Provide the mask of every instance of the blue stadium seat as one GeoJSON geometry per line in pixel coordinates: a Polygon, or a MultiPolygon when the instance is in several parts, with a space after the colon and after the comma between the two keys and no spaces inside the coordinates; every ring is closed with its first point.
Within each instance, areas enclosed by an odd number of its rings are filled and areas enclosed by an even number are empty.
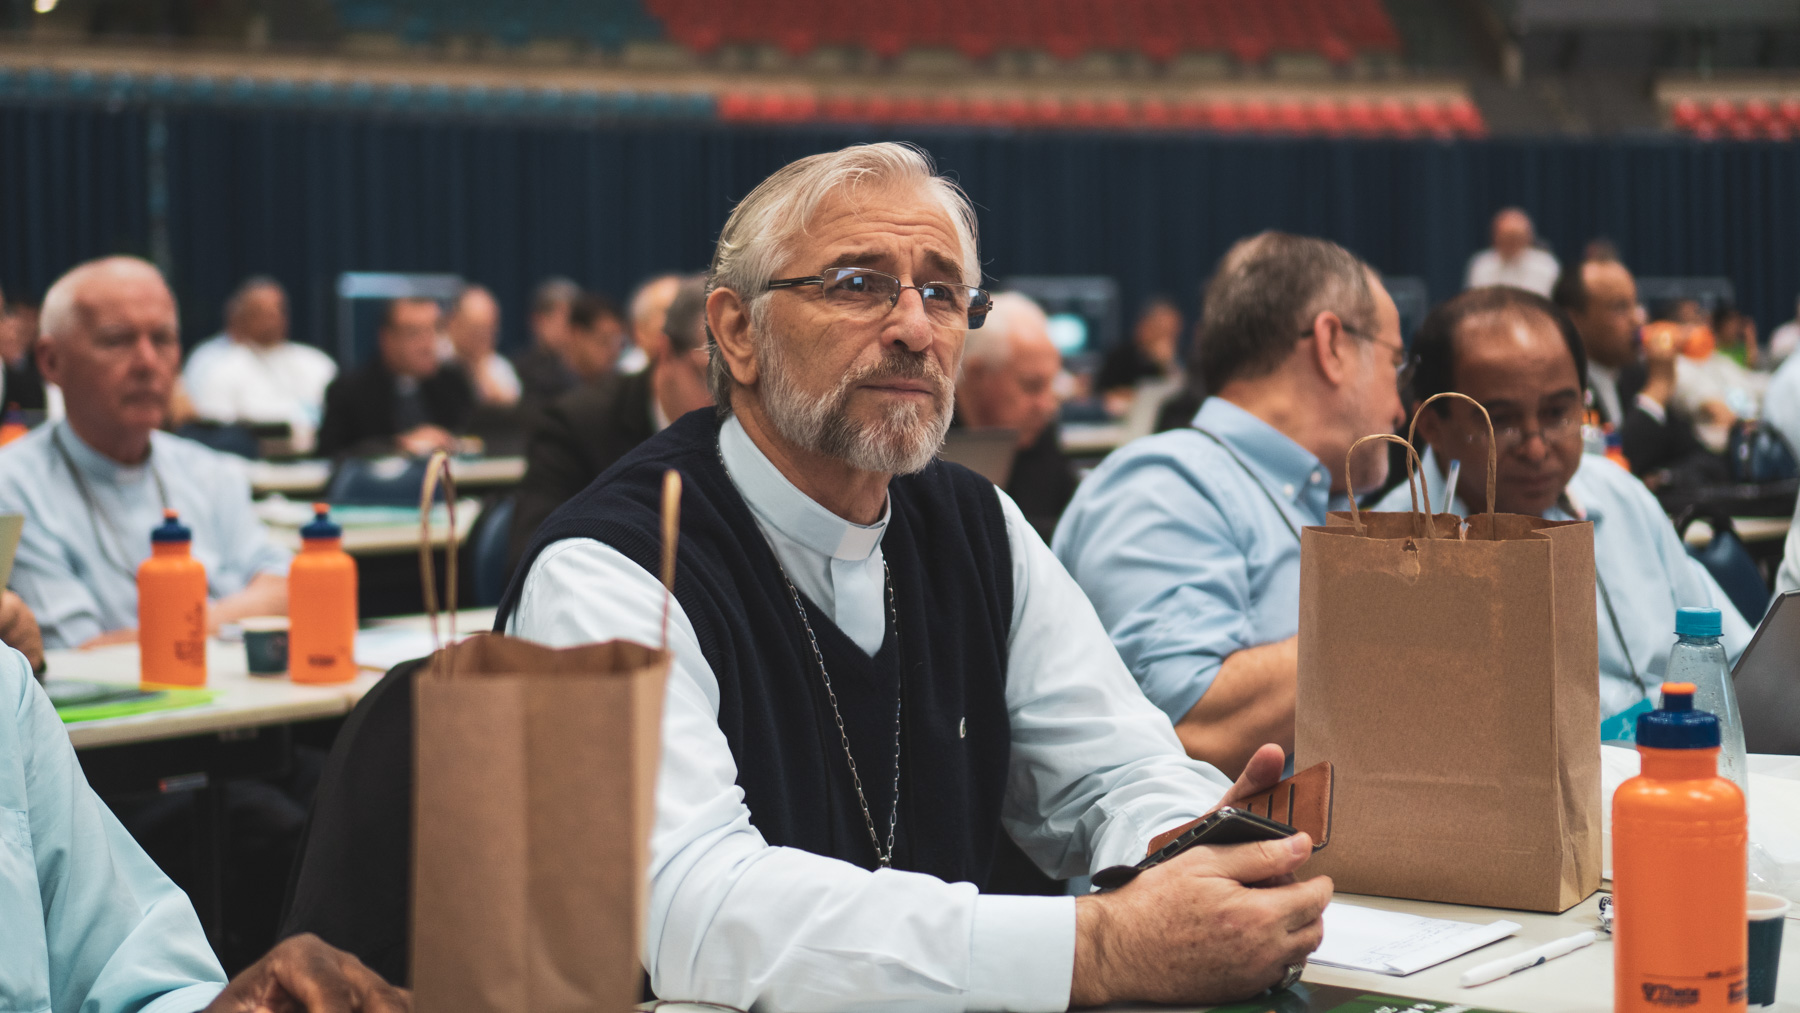
{"type": "Polygon", "coordinates": [[[427,458],[383,457],[379,458],[346,458],[336,465],[327,488],[326,500],[336,504],[395,506],[418,506],[426,470],[427,458]]]}
{"type": "Polygon", "coordinates": [[[488,507],[481,516],[478,529],[472,539],[473,582],[471,607],[497,606],[511,578],[508,555],[511,526],[516,507],[516,497],[508,496],[488,507]]]}

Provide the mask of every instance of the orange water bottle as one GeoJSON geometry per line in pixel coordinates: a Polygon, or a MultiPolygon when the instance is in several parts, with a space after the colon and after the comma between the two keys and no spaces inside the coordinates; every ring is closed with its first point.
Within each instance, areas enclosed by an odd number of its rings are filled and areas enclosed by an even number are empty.
{"type": "Polygon", "coordinates": [[[290,631],[289,636],[289,673],[292,681],[304,683],[339,683],[355,678],[354,643],[358,624],[357,573],[354,560],[341,549],[342,528],[330,520],[327,504],[315,504],[315,519],[301,530],[302,550],[291,562],[288,578],[290,631]]]}
{"type": "Polygon", "coordinates": [[[152,553],[137,570],[140,665],[140,683],[145,687],[198,687],[206,684],[207,597],[208,589],[204,566],[191,555],[191,531],[178,522],[176,510],[164,509],[164,523],[151,532],[152,553]]]}
{"type": "Polygon", "coordinates": [[[1746,1010],[1747,954],[1747,821],[1744,795],[1733,782],[1717,774],[1721,727],[1714,714],[1693,709],[1694,683],[1663,683],[1663,706],[1638,717],[1637,745],[1642,759],[1641,774],[1618,787],[1613,803],[1615,1011],[1707,1013],[1746,1010]]]}

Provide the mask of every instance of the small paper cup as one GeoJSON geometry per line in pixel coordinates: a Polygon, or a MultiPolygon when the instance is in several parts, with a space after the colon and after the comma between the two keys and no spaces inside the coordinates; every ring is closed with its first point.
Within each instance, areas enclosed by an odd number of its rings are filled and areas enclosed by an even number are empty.
{"type": "Polygon", "coordinates": [[[248,671],[255,675],[282,675],[288,670],[289,618],[284,616],[256,616],[243,618],[239,624],[243,631],[248,671]]]}
{"type": "Polygon", "coordinates": [[[1775,1002],[1777,980],[1784,924],[1792,903],[1785,898],[1774,894],[1752,891],[1747,893],[1748,937],[1748,1005],[1771,1005],[1775,1002]]]}

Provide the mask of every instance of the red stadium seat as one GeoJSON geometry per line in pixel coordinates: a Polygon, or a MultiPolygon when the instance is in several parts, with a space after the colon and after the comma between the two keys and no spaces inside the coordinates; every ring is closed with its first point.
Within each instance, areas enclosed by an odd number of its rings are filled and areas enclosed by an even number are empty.
{"type": "Polygon", "coordinates": [[[754,119],[758,110],[758,102],[751,96],[743,93],[731,92],[719,96],[715,110],[719,119],[725,121],[745,121],[754,119]]]}
{"type": "Polygon", "coordinates": [[[1308,104],[1307,115],[1315,131],[1331,136],[1337,136],[1347,132],[1348,126],[1342,110],[1337,103],[1328,99],[1315,99],[1308,104]]]}
{"type": "Polygon", "coordinates": [[[1678,129],[1690,131],[1697,129],[1705,116],[1699,104],[1691,99],[1681,99],[1676,102],[1671,110],[1671,120],[1678,129]]]}
{"type": "Polygon", "coordinates": [[[1448,111],[1451,124],[1458,134],[1467,137],[1480,137],[1486,134],[1485,122],[1477,107],[1468,98],[1458,98],[1450,104],[1448,111]]]}
{"type": "Polygon", "coordinates": [[[929,100],[930,118],[935,122],[945,124],[954,124],[964,122],[967,117],[963,100],[959,96],[941,95],[929,100]]]}
{"type": "Polygon", "coordinates": [[[1306,107],[1298,100],[1284,100],[1276,106],[1273,119],[1275,128],[1284,133],[1302,135],[1311,132],[1313,123],[1306,107]]]}
{"type": "Polygon", "coordinates": [[[1419,132],[1420,126],[1414,117],[1411,107],[1395,98],[1385,98],[1378,104],[1377,115],[1383,131],[1394,136],[1411,137],[1419,132]]]}
{"type": "Polygon", "coordinates": [[[1219,100],[1214,100],[1206,104],[1207,126],[1221,132],[1239,132],[1246,128],[1240,108],[1235,103],[1219,100]]]}
{"type": "Polygon", "coordinates": [[[1344,103],[1344,119],[1350,133],[1360,136],[1374,136],[1380,133],[1380,125],[1374,105],[1364,98],[1353,97],[1344,103]]]}
{"type": "Polygon", "coordinates": [[[1155,129],[1163,129],[1175,124],[1175,117],[1168,103],[1158,97],[1147,97],[1138,106],[1138,120],[1143,126],[1155,129]]]}
{"type": "Polygon", "coordinates": [[[833,95],[826,98],[821,104],[821,114],[824,119],[841,122],[853,122],[860,119],[859,104],[855,98],[845,95],[833,95]]]}

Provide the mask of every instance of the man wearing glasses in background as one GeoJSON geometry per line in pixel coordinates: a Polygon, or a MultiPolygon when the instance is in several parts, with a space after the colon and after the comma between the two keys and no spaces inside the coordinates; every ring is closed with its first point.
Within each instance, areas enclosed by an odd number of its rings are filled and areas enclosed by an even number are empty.
{"type": "Polygon", "coordinates": [[[1378,446],[1360,450],[1355,473],[1345,473],[1347,451],[1358,437],[1394,430],[1403,418],[1397,388],[1405,358],[1396,306],[1372,269],[1344,249],[1325,240],[1268,232],[1238,242],[1222,259],[1206,291],[1197,362],[1211,392],[1189,426],[1141,439],[1111,454],[1080,488],[1056,530],[1054,550],[1087,594],[1143,692],[1169,717],[1189,754],[1236,775],[1265,741],[1293,750],[1296,689],[1300,529],[1323,524],[1347,491],[1375,489],[1385,478],[1387,456],[1378,446]]]}
{"type": "Polygon", "coordinates": [[[1141,696],[1084,597],[1007,495],[966,469],[933,460],[948,425],[965,332],[985,319],[973,208],[917,148],[883,142],[812,156],[783,167],[737,206],[717,240],[706,306],[716,410],[694,411],[645,441],[545,522],[499,612],[502,629],[558,647],[622,638],[671,648],[643,960],[656,995],[765,1010],[895,1008],[1049,1010],[1127,1000],[1225,1002],[1294,978],[1321,937],[1329,880],[1291,881],[1311,844],[1307,839],[1194,849],[1107,895],[1005,896],[1019,860],[1062,878],[1142,859],[1153,836],[1273,784],[1282,766],[1277,748],[1264,748],[1237,784],[1185,756],[1167,721],[1141,696]],[[658,500],[667,468],[685,478],[673,604],[660,586],[658,500]]]}
{"type": "MultiPolygon", "coordinates": [[[[1724,621],[1721,642],[1733,664],[1749,641],[1753,630],[1702,565],[1689,556],[1654,496],[1637,479],[1602,456],[1583,454],[1582,424],[1588,367],[1581,338],[1568,316],[1548,300],[1514,289],[1496,287],[1469,291],[1433,309],[1415,338],[1413,393],[1419,403],[1442,391],[1456,391],[1475,399],[1490,412],[1498,446],[1496,511],[1594,523],[1601,704],[1609,739],[1626,737],[1633,708],[1643,708],[1664,677],[1678,607],[1718,607],[1724,621]]],[[[1432,404],[1417,419],[1417,434],[1424,445],[1423,476],[1435,512],[1486,510],[1487,429],[1479,413],[1467,403],[1448,399],[1432,404]],[[1461,460],[1457,489],[1446,505],[1447,469],[1451,460],[1461,460]]],[[[1402,482],[1376,508],[1389,511],[1411,510],[1408,485],[1402,482]]]]}

